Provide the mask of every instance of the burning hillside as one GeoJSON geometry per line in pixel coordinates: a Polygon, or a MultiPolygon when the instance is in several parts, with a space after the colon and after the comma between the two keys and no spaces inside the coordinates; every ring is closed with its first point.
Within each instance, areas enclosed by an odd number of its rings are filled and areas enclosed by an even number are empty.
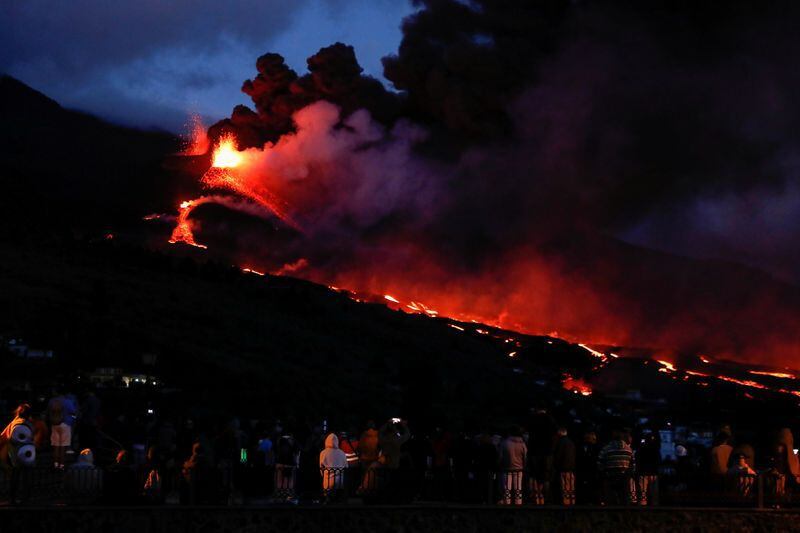
{"type": "Polygon", "coordinates": [[[558,2],[518,10],[488,0],[473,2],[422,2],[422,9],[404,22],[404,38],[397,55],[385,58],[385,75],[401,93],[388,92],[377,80],[363,75],[352,47],[337,43],[308,58],[308,74],[298,75],[274,52],[258,58],[256,76],[241,87],[252,99],[255,110],[242,106],[208,130],[214,159],[198,183],[210,195],[183,203],[172,240],[207,247],[206,238],[230,232],[234,261],[259,271],[281,272],[362,293],[387,294],[405,302],[419,302],[445,316],[536,334],[551,333],[575,341],[623,346],[652,346],[671,357],[710,352],[717,357],[792,366],[800,354],[800,291],[796,284],[776,281],[753,269],[712,259],[717,254],[703,249],[692,259],[626,243],[623,239],[667,211],[672,216],[737,195],[756,195],[794,180],[786,162],[795,149],[792,122],[779,119],[781,103],[799,87],[784,63],[797,52],[782,21],[767,9],[756,17],[746,5],[722,13],[703,7],[665,5],[659,18],[637,7],[558,2]],[[192,212],[211,201],[273,221],[275,232],[232,230],[192,212]],[[741,31],[754,24],[771,30],[775,41],[763,46],[741,31]],[[760,54],[761,62],[744,78],[737,60],[743,50],[760,54]],[[663,34],[664,20],[688,29],[685,35],[663,34]],[[714,36],[701,31],[709,17],[717,23],[714,36]],[[436,29],[446,18],[452,31],[442,34],[436,29]],[[632,81],[631,71],[648,72],[632,81]]]}
{"type": "Polygon", "coordinates": [[[711,352],[723,357],[744,357],[767,362],[783,361],[796,350],[792,325],[797,322],[797,310],[784,291],[798,292],[786,286],[748,285],[744,280],[758,276],[744,268],[720,270],[712,262],[705,265],[616,243],[602,237],[578,233],[551,238],[548,242],[523,244],[472,265],[456,264],[428,233],[431,211],[438,202],[426,198],[438,186],[429,167],[409,177],[410,141],[399,148],[396,142],[378,150],[363,145],[363,134],[373,126],[365,114],[352,130],[335,131],[338,111],[327,103],[318,103],[298,113],[298,133],[282,137],[278,143],[260,149],[234,150],[234,139],[227,135],[214,149],[212,167],[201,177],[201,184],[213,194],[182,203],[171,241],[206,247],[194,237],[192,211],[203,204],[215,203],[262,218],[272,219],[288,239],[275,249],[251,234],[254,249],[236,251],[236,261],[261,270],[286,273],[368,294],[394,294],[409,302],[407,311],[430,310],[461,320],[475,320],[496,326],[536,334],[554,332],[575,342],[654,346],[671,353],[711,352]],[[398,208],[409,214],[402,231],[386,233],[377,228],[398,208]],[[780,322],[752,321],[755,310],[780,310],[780,322]],[[374,170],[381,153],[396,166],[381,167],[377,175],[364,175],[365,169],[374,170]],[[401,193],[408,186],[421,195],[401,193]],[[684,288],[675,287],[675,279],[683,279],[684,288]],[[366,227],[374,228],[374,234],[362,235],[366,227]],[[394,194],[400,194],[403,205],[398,206],[394,194]],[[374,195],[383,198],[376,206],[374,195]],[[703,285],[707,292],[695,292],[703,285]]]}

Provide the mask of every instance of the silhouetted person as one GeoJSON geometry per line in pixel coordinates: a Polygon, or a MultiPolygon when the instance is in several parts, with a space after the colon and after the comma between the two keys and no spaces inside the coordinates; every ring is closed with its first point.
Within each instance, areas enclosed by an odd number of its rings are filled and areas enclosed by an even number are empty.
{"type": "Polygon", "coordinates": [[[367,468],[373,463],[378,460],[378,439],[379,441],[378,433],[374,421],[368,421],[366,429],[362,433],[358,441],[358,452],[359,458],[362,468],[367,468]]]}
{"type": "Polygon", "coordinates": [[[715,438],[710,453],[710,473],[718,475],[726,475],[733,450],[733,446],[731,446],[731,435],[726,432],[720,432],[715,438]]]}
{"type": "Polygon", "coordinates": [[[279,438],[275,446],[275,489],[276,497],[290,501],[295,501],[295,490],[296,470],[300,451],[298,443],[291,433],[287,433],[279,438]]]}
{"type": "Polygon", "coordinates": [[[585,504],[598,504],[599,496],[598,458],[600,447],[597,441],[597,434],[593,431],[588,431],[584,433],[582,442],[577,451],[576,465],[577,497],[578,503],[585,504]]]}
{"type": "Polygon", "coordinates": [[[132,505],[140,502],[139,483],[135,470],[131,464],[129,455],[126,450],[120,450],[117,454],[115,461],[111,466],[106,469],[104,483],[105,487],[104,494],[104,501],[109,504],[118,505],[132,505]]]}
{"type": "Polygon", "coordinates": [[[379,445],[382,452],[385,466],[390,469],[396,469],[400,467],[401,450],[401,446],[410,438],[411,434],[407,426],[407,422],[403,420],[396,422],[390,420],[379,430],[379,445]]]}
{"type": "Polygon", "coordinates": [[[576,480],[575,473],[577,465],[576,450],[574,442],[569,438],[565,427],[560,427],[557,432],[558,438],[555,446],[554,457],[554,469],[558,477],[560,497],[560,503],[566,506],[575,505],[576,501],[576,480]]]}
{"type": "Polygon", "coordinates": [[[51,443],[53,455],[53,466],[56,468],[64,468],[66,457],[66,453],[71,445],[72,435],[72,427],[67,421],[70,416],[70,401],[62,394],[57,391],[53,398],[50,399],[47,406],[47,416],[50,426],[51,443]]]}
{"type": "Polygon", "coordinates": [[[636,459],[636,485],[638,496],[638,503],[644,506],[655,503],[658,487],[658,483],[659,469],[661,461],[661,443],[660,436],[657,431],[652,431],[644,434],[635,455],[636,459]]]}
{"type": "Polygon", "coordinates": [[[726,474],[728,486],[735,499],[740,501],[749,499],[752,493],[756,478],[756,472],[747,462],[747,457],[743,454],[735,454],[732,458],[733,465],[728,470],[726,474]]]}
{"type": "Polygon", "coordinates": [[[216,498],[216,478],[214,469],[200,442],[196,442],[193,446],[192,451],[192,455],[184,462],[182,472],[183,478],[185,483],[184,502],[189,503],[205,504],[212,503],[216,498]]]}
{"type": "Polygon", "coordinates": [[[789,493],[789,488],[795,486],[800,478],[800,462],[793,449],[793,436],[789,428],[783,428],[778,433],[772,447],[771,453],[768,457],[770,467],[768,471],[767,484],[766,490],[774,496],[776,505],[782,503],[787,497],[789,493]]]}
{"type": "Polygon", "coordinates": [[[157,447],[151,445],[148,449],[144,466],[144,471],[146,474],[142,489],[142,494],[145,500],[152,504],[163,503],[162,465],[157,447]]]}
{"type": "MultiPolygon", "coordinates": [[[[488,432],[484,432],[476,437],[475,460],[474,459],[475,467],[476,484],[478,488],[485,495],[489,489],[492,477],[499,464],[499,455],[498,450],[492,439],[492,435],[488,432]]],[[[488,503],[496,503],[494,502],[485,502],[488,503]]]]}
{"type": "Polygon", "coordinates": [[[98,429],[101,405],[100,399],[98,398],[93,390],[89,390],[81,406],[80,431],[80,444],[92,449],[98,445],[98,429]]]}
{"type": "Polygon", "coordinates": [[[550,483],[554,476],[553,463],[553,457],[555,446],[557,426],[555,421],[546,409],[536,409],[531,419],[530,430],[528,461],[528,469],[530,477],[531,491],[534,504],[539,505],[544,505],[546,495],[550,488],[550,483]]]}
{"type": "Polygon", "coordinates": [[[65,478],[65,486],[69,495],[73,498],[85,502],[95,501],[101,494],[103,487],[103,472],[94,465],[94,456],[92,450],[87,448],[82,450],[78,456],[77,461],[68,468],[65,478]]]}

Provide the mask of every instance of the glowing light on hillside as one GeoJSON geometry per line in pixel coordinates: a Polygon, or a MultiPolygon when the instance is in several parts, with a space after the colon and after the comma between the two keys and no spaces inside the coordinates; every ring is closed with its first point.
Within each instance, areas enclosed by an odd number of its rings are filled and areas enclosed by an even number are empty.
{"type": "Polygon", "coordinates": [[[758,371],[754,370],[750,370],[749,373],[754,375],[767,376],[785,379],[796,379],[796,376],[793,374],[782,372],[758,371]]]}
{"type": "Polygon", "coordinates": [[[671,362],[663,360],[657,360],[657,362],[663,366],[659,370],[659,372],[670,373],[675,372],[676,368],[671,362]]]}
{"type": "Polygon", "coordinates": [[[587,351],[593,356],[605,362],[607,361],[607,359],[606,355],[601,352],[598,351],[591,348],[584,344],[578,344],[580,347],[587,351]]]}

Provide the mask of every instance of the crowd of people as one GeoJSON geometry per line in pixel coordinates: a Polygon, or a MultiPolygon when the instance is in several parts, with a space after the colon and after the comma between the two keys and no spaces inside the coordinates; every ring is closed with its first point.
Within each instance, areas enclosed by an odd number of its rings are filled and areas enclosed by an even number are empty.
{"type": "Polygon", "coordinates": [[[606,433],[593,427],[583,428],[576,439],[547,409],[533,409],[524,426],[512,426],[503,431],[452,432],[442,426],[414,432],[407,421],[395,417],[379,424],[368,421],[362,430],[329,427],[324,420],[300,434],[280,420],[253,420],[243,426],[237,418],[223,418],[220,424],[197,424],[193,418],[175,419],[154,417],[135,419],[101,416],[101,401],[92,390],[79,397],[59,390],[36,409],[26,402],[17,407],[11,420],[0,435],[0,458],[9,500],[18,501],[37,487],[25,473],[44,470],[61,474],[66,489],[94,501],[110,503],[227,503],[239,498],[265,498],[281,502],[334,501],[356,496],[398,502],[420,498],[509,505],[657,505],[660,487],[675,493],[703,493],[745,501],[753,497],[758,478],[775,503],[786,502],[800,484],[800,464],[790,428],[780,429],[771,446],[761,450],[758,463],[754,446],[735,437],[729,425],[720,426],[712,447],[704,450],[677,443],[669,454],[664,452],[659,431],[653,427],[612,428],[606,433]]]}

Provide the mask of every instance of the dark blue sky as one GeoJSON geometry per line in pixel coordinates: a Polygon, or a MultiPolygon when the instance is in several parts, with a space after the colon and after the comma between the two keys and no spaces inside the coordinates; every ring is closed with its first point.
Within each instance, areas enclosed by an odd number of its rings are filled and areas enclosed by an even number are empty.
{"type": "Polygon", "coordinates": [[[85,110],[124,124],[181,131],[189,113],[197,112],[213,121],[228,115],[235,104],[250,102],[239,90],[243,81],[255,75],[255,58],[268,51],[280,53],[297,72],[305,72],[305,59],[322,47],[338,41],[353,45],[364,71],[382,79],[381,57],[396,50],[401,37],[400,26],[403,17],[414,11],[410,3],[400,0],[239,0],[228,2],[204,0],[143,0],[136,2],[105,2],[98,0],[76,0],[68,2],[28,1],[0,4],[0,71],[13,75],[68,107],[85,110]]]}

